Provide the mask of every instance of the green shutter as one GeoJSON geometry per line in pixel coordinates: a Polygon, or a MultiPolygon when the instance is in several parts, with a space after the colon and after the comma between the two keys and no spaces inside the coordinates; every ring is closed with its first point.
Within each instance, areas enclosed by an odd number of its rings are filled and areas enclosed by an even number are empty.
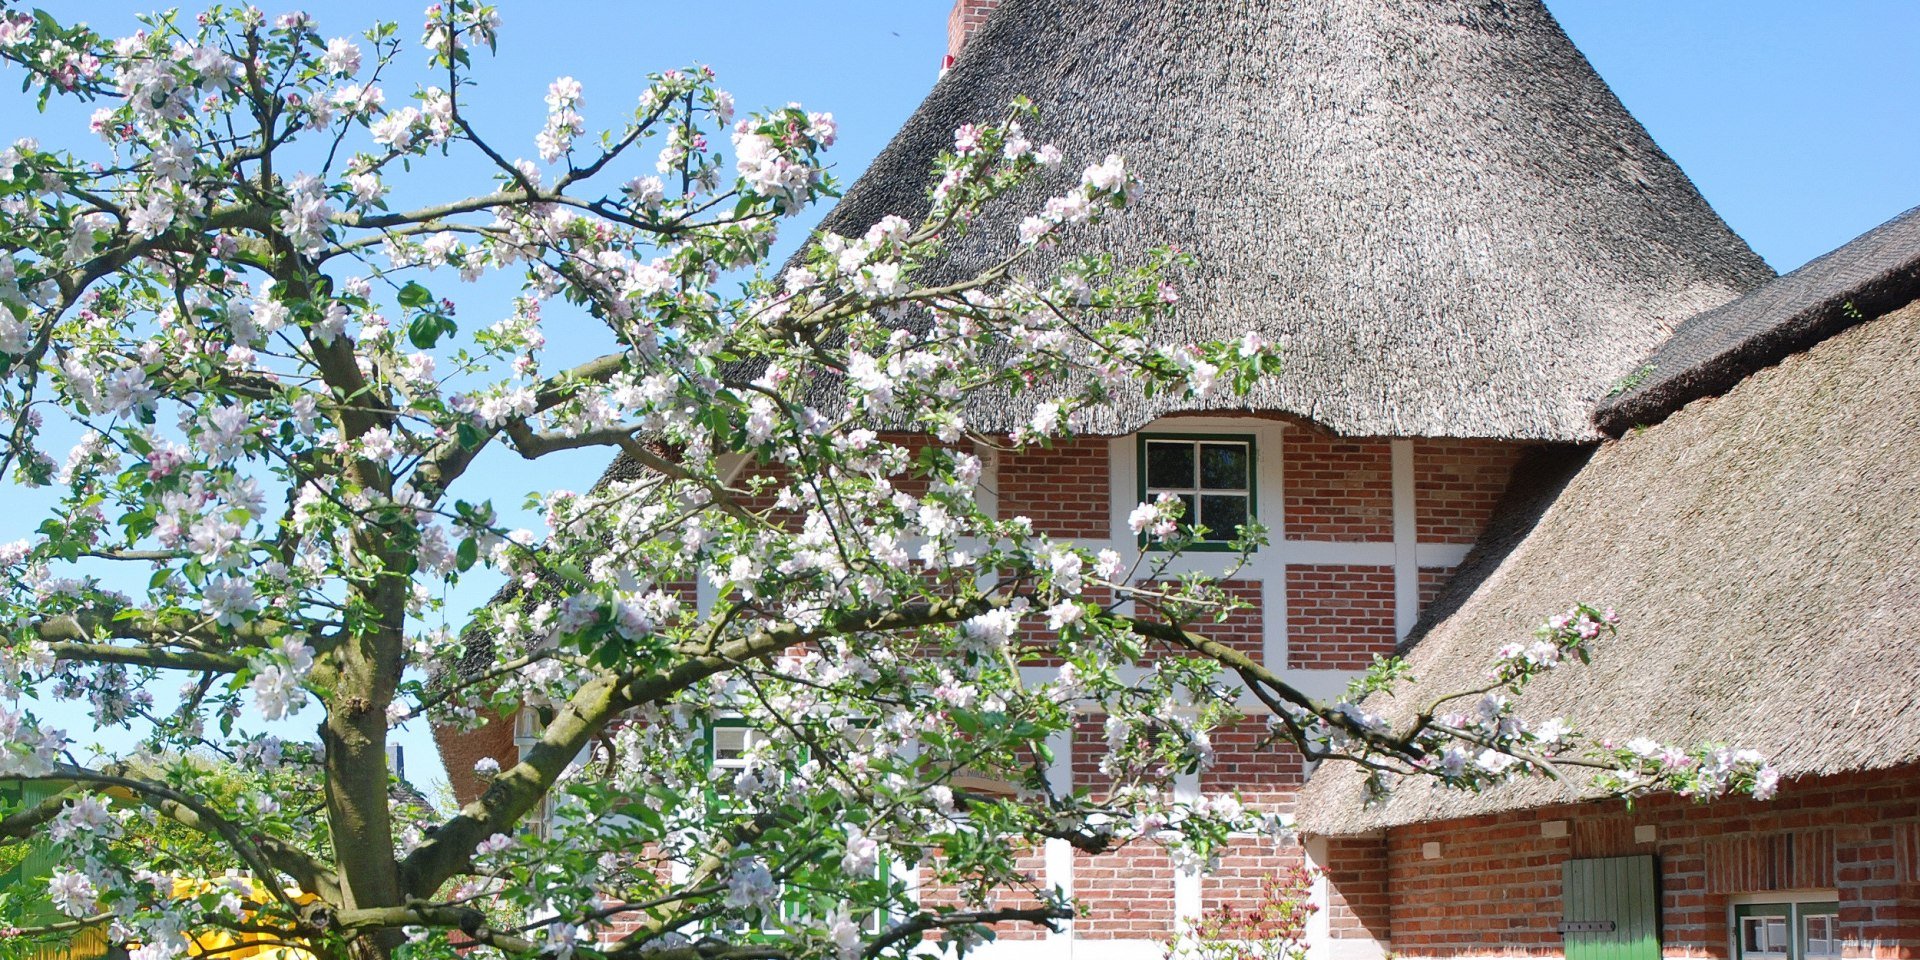
{"type": "Polygon", "coordinates": [[[1658,908],[1653,856],[1570,860],[1564,865],[1562,926],[1567,960],[1658,960],[1661,956],[1658,908]]]}

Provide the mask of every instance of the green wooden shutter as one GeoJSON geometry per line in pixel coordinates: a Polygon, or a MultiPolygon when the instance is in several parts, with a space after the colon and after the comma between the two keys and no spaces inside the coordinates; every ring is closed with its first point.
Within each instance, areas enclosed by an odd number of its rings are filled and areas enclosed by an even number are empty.
{"type": "Polygon", "coordinates": [[[1660,960],[1659,918],[1653,856],[1570,860],[1564,865],[1562,928],[1567,960],[1660,960]]]}

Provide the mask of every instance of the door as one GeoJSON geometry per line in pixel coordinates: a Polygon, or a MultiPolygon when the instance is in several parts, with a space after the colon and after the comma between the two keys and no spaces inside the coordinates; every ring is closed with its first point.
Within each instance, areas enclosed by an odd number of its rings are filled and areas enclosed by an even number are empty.
{"type": "Polygon", "coordinates": [[[1659,910],[1653,856],[1640,856],[1571,860],[1563,868],[1563,918],[1561,923],[1567,960],[1660,960],[1659,910]]]}

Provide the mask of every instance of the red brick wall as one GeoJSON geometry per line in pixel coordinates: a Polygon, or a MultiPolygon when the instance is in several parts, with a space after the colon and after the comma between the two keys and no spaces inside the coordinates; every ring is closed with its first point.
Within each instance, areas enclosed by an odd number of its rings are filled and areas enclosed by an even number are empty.
{"type": "Polygon", "coordinates": [[[1323,565],[1289,565],[1286,569],[1288,645],[1288,667],[1308,669],[1365,669],[1374,655],[1392,654],[1395,646],[1395,582],[1391,566],[1323,565]]]}
{"type": "Polygon", "coordinates": [[[1326,905],[1329,937],[1338,940],[1371,940],[1385,945],[1390,942],[1390,905],[1387,897],[1389,880],[1386,838],[1378,836],[1327,838],[1322,870],[1327,880],[1328,896],[1326,905]]]}
{"type": "MultiPolygon", "coordinates": [[[[1561,870],[1566,859],[1651,853],[1657,857],[1665,955],[1672,957],[1726,957],[1729,949],[1727,917],[1731,894],[1814,889],[1836,889],[1849,957],[1920,957],[1920,766],[1786,782],[1775,801],[1724,800],[1702,805],[1671,796],[1640,800],[1630,812],[1619,802],[1601,802],[1417,825],[1389,831],[1386,843],[1391,948],[1403,958],[1502,954],[1560,956],[1561,870]],[[1566,836],[1542,837],[1541,824],[1553,820],[1569,821],[1566,836]],[[1654,842],[1635,843],[1634,826],[1655,826],[1654,842]],[[1440,858],[1424,859],[1421,848],[1430,841],[1440,843],[1440,858]]],[[[1331,869],[1328,875],[1346,902],[1377,911],[1381,891],[1364,877],[1344,879],[1331,869]]]]}
{"type": "Polygon", "coordinates": [[[1059,537],[1105,538],[1111,530],[1109,443],[1105,438],[1093,437],[1064,441],[1051,448],[1035,448],[1016,453],[1002,454],[998,471],[999,516],[1004,519],[1025,515],[1031,519],[1037,532],[1059,537]]]}
{"type": "Polygon", "coordinates": [[[1204,915],[1223,909],[1246,911],[1262,906],[1266,882],[1280,872],[1299,865],[1304,858],[1298,845],[1278,845],[1268,838],[1238,838],[1231,842],[1228,852],[1222,856],[1217,870],[1203,876],[1201,886],[1201,910],[1204,915]]]}
{"type": "MultiPolygon", "coordinates": [[[[957,909],[974,909],[974,904],[963,902],[956,887],[936,882],[936,864],[924,863],[919,870],[919,898],[922,905],[929,908],[946,907],[957,909]]],[[[1018,856],[1015,866],[1023,880],[1033,890],[1045,890],[1050,887],[1046,880],[1044,851],[1039,847],[1018,856]]],[[[1046,938],[1048,932],[1044,926],[1026,923],[1002,923],[994,927],[997,940],[1034,940],[1046,938]]],[[[1039,906],[1039,899],[1018,888],[998,890],[996,905],[1006,907],[1039,906]]]]}
{"type": "Polygon", "coordinates": [[[1290,429],[1286,434],[1283,464],[1286,538],[1356,542],[1392,540],[1392,493],[1390,444],[1383,440],[1349,440],[1322,435],[1305,429],[1290,429]]]}
{"type": "Polygon", "coordinates": [[[1291,809],[1294,796],[1303,780],[1303,756],[1290,744],[1269,742],[1268,728],[1264,716],[1252,716],[1216,730],[1212,735],[1215,761],[1213,766],[1200,773],[1201,792],[1209,794],[1237,791],[1243,802],[1266,809],[1291,809]]]}
{"type": "Polygon", "coordinates": [[[1422,568],[1418,569],[1419,587],[1419,610],[1424,611],[1431,607],[1454,573],[1456,568],[1450,567],[1422,568]]]}
{"type": "Polygon", "coordinates": [[[1423,439],[1415,442],[1413,457],[1418,539],[1423,543],[1473,543],[1485,528],[1523,449],[1523,445],[1490,441],[1423,439]]]}
{"type": "Polygon", "coordinates": [[[956,0],[950,14],[948,27],[949,43],[947,56],[958,56],[971,33],[985,22],[986,18],[999,4],[999,0],[956,0]]]}
{"type": "Polygon", "coordinates": [[[1171,859],[1162,847],[1141,841],[1097,856],[1076,852],[1074,867],[1074,893],[1085,909],[1075,923],[1076,939],[1167,939],[1174,931],[1173,881],[1174,873],[1171,859]]]}
{"type": "MultiPolygon", "coordinates": [[[[1223,619],[1215,620],[1211,611],[1201,612],[1186,623],[1187,630],[1228,646],[1257,660],[1261,658],[1264,647],[1263,596],[1263,582],[1258,580],[1234,579],[1221,581],[1217,584],[1237,601],[1248,605],[1228,613],[1223,619]]],[[[1138,584],[1145,589],[1158,589],[1162,586],[1150,580],[1138,584]]],[[[1142,604],[1139,614],[1144,617],[1151,613],[1142,604]]]]}
{"type": "Polygon", "coordinates": [[[1091,796],[1097,799],[1107,795],[1112,782],[1100,769],[1100,762],[1106,751],[1104,718],[1080,719],[1074,726],[1071,748],[1071,783],[1076,788],[1088,788],[1091,796]]]}

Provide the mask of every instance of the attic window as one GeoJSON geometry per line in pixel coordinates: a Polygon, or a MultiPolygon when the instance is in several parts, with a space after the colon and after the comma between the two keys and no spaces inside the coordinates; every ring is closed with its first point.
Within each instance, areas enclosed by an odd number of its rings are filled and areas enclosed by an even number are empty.
{"type": "Polygon", "coordinates": [[[1179,498],[1185,506],[1183,523],[1190,529],[1204,527],[1192,549],[1224,550],[1237,535],[1237,528],[1255,519],[1255,447],[1249,436],[1142,434],[1139,439],[1140,485],[1141,500],[1151,502],[1168,493],[1179,498]]]}

